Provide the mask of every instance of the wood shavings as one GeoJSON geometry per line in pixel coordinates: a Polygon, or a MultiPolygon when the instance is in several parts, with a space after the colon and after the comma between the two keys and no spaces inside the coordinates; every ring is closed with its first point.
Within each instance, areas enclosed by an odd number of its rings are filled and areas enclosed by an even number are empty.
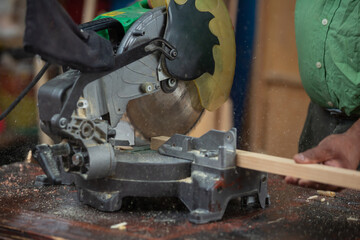
{"type": "Polygon", "coordinates": [[[36,161],[33,157],[32,155],[32,151],[29,151],[26,157],[25,162],[28,163],[36,163],[36,161]]]}
{"type": "Polygon", "coordinates": [[[311,196],[306,199],[308,200],[313,200],[318,198],[318,195],[313,195],[315,196],[311,196]]]}
{"type": "Polygon", "coordinates": [[[127,222],[123,222],[121,223],[110,226],[112,227],[109,228],[113,229],[117,229],[123,231],[121,230],[126,230],[126,228],[127,222]]]}
{"type": "Polygon", "coordinates": [[[192,178],[190,177],[187,178],[179,180],[179,182],[190,183],[188,184],[192,183],[192,178]]]}
{"type": "Polygon", "coordinates": [[[349,217],[348,216],[347,221],[358,221],[359,219],[353,217],[349,217]]]}
{"type": "Polygon", "coordinates": [[[331,191],[316,190],[318,191],[316,192],[320,195],[330,197],[335,197],[336,195],[336,193],[331,191]]]}
{"type": "Polygon", "coordinates": [[[133,150],[133,147],[129,146],[116,146],[115,148],[118,150],[133,150]]]}
{"type": "Polygon", "coordinates": [[[326,200],[327,199],[323,198],[322,197],[321,202],[325,202],[326,200]]]}
{"type": "Polygon", "coordinates": [[[279,222],[285,219],[283,216],[282,218],[278,218],[278,219],[272,221],[268,221],[267,224],[270,224],[279,222]]]}

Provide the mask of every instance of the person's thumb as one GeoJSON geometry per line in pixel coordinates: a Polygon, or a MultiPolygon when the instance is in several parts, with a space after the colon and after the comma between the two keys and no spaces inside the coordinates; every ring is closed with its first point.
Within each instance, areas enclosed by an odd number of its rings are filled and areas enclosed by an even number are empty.
{"type": "Polygon", "coordinates": [[[320,163],[328,160],[329,154],[325,149],[320,146],[316,146],[318,147],[313,148],[301,153],[295,155],[293,158],[294,159],[296,163],[305,164],[307,164],[320,163]]]}

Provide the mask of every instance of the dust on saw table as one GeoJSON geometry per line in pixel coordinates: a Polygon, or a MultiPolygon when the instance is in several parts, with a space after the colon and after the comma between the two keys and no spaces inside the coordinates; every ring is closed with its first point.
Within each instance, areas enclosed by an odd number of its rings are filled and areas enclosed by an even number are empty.
{"type": "Polygon", "coordinates": [[[120,211],[111,213],[101,212],[78,202],[76,189],[72,186],[56,186],[38,187],[33,184],[36,176],[43,173],[40,167],[31,163],[16,163],[0,167],[0,238],[43,239],[63,238],[68,239],[132,239],[241,239],[245,238],[296,239],[355,239],[360,237],[360,191],[346,190],[337,194],[335,198],[322,196],[315,198],[311,196],[318,194],[315,190],[286,185],[280,176],[270,175],[268,182],[271,205],[264,209],[256,207],[241,208],[241,200],[235,200],[230,203],[222,221],[199,225],[189,223],[187,219],[188,210],[179,200],[171,198],[126,198],[120,211]],[[118,224],[115,229],[110,227],[118,224]]]}

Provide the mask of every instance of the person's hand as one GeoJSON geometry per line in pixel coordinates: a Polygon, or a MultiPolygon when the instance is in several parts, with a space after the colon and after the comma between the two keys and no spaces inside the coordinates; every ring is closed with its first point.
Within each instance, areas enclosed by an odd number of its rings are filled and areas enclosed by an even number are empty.
{"type": "MultiPolygon", "coordinates": [[[[331,135],[322,140],[317,147],[313,148],[302,153],[296,154],[294,157],[295,162],[301,164],[312,164],[316,163],[336,167],[351,169],[355,170],[359,166],[360,160],[360,120],[358,120],[348,131],[342,134],[331,135]]],[[[296,185],[318,189],[337,191],[342,189],[338,187],[322,184],[302,179],[295,178],[288,176],[284,178],[287,183],[296,185]]]]}

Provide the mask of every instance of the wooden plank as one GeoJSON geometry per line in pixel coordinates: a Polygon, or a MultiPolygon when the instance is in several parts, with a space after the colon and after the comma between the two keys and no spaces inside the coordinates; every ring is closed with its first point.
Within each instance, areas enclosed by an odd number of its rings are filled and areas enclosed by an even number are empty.
{"type": "Polygon", "coordinates": [[[318,164],[297,164],[291,159],[284,158],[263,154],[238,150],[237,151],[237,166],[249,169],[268,172],[280,175],[286,175],[332,185],[360,190],[360,172],[358,171],[332,167],[318,164]]]}
{"type": "MultiPolygon", "coordinates": [[[[238,167],[267,172],[280,175],[289,176],[305,179],[321,183],[334,185],[342,187],[360,190],[360,172],[358,171],[338,168],[317,164],[297,164],[291,159],[278,157],[264,154],[245,151],[241,150],[236,150],[236,162],[238,167]]],[[[151,149],[156,150],[165,142],[170,138],[166,137],[161,137],[155,137],[150,140],[155,143],[151,145],[151,149]]]]}
{"type": "Polygon", "coordinates": [[[164,136],[159,136],[157,137],[152,137],[151,140],[150,146],[151,150],[155,150],[157,151],[161,145],[165,143],[169,138],[170,140],[170,137],[164,136]]]}
{"type": "Polygon", "coordinates": [[[159,147],[169,139],[169,137],[165,136],[161,136],[157,137],[152,137],[151,139],[150,148],[153,150],[158,150],[159,147]]]}

